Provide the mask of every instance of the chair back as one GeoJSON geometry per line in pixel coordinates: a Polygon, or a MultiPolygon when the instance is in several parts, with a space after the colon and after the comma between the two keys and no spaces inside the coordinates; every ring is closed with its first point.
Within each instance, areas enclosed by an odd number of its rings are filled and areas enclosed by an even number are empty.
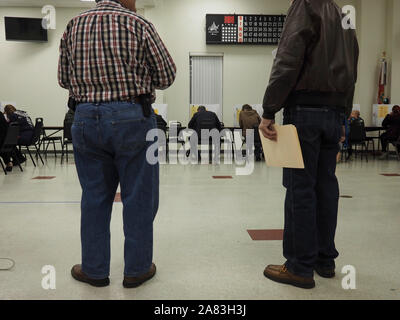
{"type": "Polygon", "coordinates": [[[360,119],[355,119],[350,125],[350,129],[349,138],[350,142],[355,143],[360,143],[365,142],[366,138],[366,133],[364,121],[360,119]]]}
{"type": "Polygon", "coordinates": [[[8,127],[6,136],[0,150],[1,153],[7,153],[12,152],[17,145],[18,143],[18,138],[20,129],[18,123],[10,123],[9,127],[8,127]]]}
{"type": "Polygon", "coordinates": [[[35,121],[34,131],[30,145],[33,145],[37,143],[40,139],[41,133],[42,135],[43,127],[43,118],[36,118],[35,121]]]}
{"type": "Polygon", "coordinates": [[[72,141],[72,127],[73,123],[71,121],[65,120],[64,121],[64,131],[63,129],[64,135],[64,141],[72,141]]]}
{"type": "Polygon", "coordinates": [[[209,130],[216,129],[216,126],[215,121],[214,121],[210,119],[202,119],[204,120],[200,120],[199,125],[199,129],[202,130],[209,130]]]}
{"type": "Polygon", "coordinates": [[[169,125],[169,138],[170,140],[177,139],[179,138],[179,134],[181,130],[182,126],[183,125],[179,122],[175,121],[171,121],[169,125]],[[175,133],[175,134],[172,133],[176,132],[175,133]]]}

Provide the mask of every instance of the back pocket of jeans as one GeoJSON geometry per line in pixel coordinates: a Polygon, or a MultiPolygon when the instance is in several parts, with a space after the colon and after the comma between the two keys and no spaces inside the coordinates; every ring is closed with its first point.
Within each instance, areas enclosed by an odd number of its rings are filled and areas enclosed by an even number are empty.
{"type": "Polygon", "coordinates": [[[142,149],[148,144],[146,137],[149,130],[153,129],[151,118],[141,118],[137,119],[130,119],[114,121],[112,123],[115,144],[117,149],[120,151],[134,151],[142,149]]]}

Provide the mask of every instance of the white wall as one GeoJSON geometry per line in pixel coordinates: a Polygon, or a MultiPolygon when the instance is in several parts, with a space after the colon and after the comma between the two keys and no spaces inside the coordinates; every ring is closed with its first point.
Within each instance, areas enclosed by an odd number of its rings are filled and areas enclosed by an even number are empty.
{"type": "Polygon", "coordinates": [[[84,10],[76,9],[57,9],[57,30],[49,30],[48,35],[49,39],[48,43],[39,43],[15,42],[5,41],[4,22],[4,16],[36,17],[39,18],[43,17],[41,13],[41,8],[16,8],[0,7],[0,101],[15,101],[18,108],[22,108],[28,112],[32,118],[39,117],[43,117],[46,125],[62,125],[66,109],[66,103],[68,96],[68,92],[58,86],[57,77],[58,53],[59,42],[64,29],[71,17],[84,10]]]}
{"type": "Polygon", "coordinates": [[[400,20],[398,14],[400,11],[400,0],[393,0],[393,10],[389,13],[392,15],[392,19],[393,23],[391,33],[392,36],[391,41],[392,48],[391,63],[392,68],[391,77],[391,93],[392,103],[400,104],[400,20]]]}
{"type": "MultiPolygon", "coordinates": [[[[386,15],[387,22],[386,27],[386,50],[388,62],[388,78],[391,79],[392,75],[392,65],[393,43],[393,20],[394,16],[393,12],[394,4],[393,0],[387,0],[386,15]]],[[[390,98],[391,95],[391,88],[390,84],[387,88],[386,93],[390,98]]]]}
{"type": "Polygon", "coordinates": [[[386,35],[387,25],[386,15],[387,13],[386,0],[361,0],[361,16],[357,27],[361,29],[360,40],[360,47],[359,76],[359,88],[363,91],[359,98],[362,116],[368,125],[371,123],[372,115],[372,104],[377,102],[378,90],[379,68],[378,62],[386,48],[387,39],[386,35]]]}
{"type": "Polygon", "coordinates": [[[359,95],[359,102],[361,105],[361,113],[367,124],[371,124],[372,116],[372,105],[377,103],[378,88],[379,70],[378,63],[382,55],[383,50],[387,52],[387,56],[389,68],[388,86],[386,88],[386,95],[391,98],[391,103],[400,104],[400,22],[397,15],[400,11],[400,0],[358,0],[358,9],[359,13],[358,30],[360,45],[359,81],[358,85],[359,95]]]}

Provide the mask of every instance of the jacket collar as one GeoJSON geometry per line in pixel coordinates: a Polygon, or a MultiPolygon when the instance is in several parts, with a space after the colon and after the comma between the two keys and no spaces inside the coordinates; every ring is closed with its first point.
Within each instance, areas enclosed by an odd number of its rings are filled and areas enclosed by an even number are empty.
{"type": "Polygon", "coordinates": [[[97,7],[99,7],[107,5],[122,7],[121,3],[117,0],[103,0],[98,3],[97,2],[97,7]]]}

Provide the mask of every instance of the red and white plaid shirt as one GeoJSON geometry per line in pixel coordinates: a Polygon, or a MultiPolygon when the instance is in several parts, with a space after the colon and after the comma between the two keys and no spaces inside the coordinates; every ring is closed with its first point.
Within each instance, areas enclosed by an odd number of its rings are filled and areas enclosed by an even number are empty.
{"type": "Polygon", "coordinates": [[[129,101],[142,94],[155,94],[155,89],[166,89],[174,82],[176,74],[176,67],[173,60],[154,27],[151,23],[124,7],[115,0],[103,0],[96,7],[81,14],[70,21],[61,41],[58,77],[60,86],[70,91],[70,95],[80,102],[88,102],[129,101]]]}

